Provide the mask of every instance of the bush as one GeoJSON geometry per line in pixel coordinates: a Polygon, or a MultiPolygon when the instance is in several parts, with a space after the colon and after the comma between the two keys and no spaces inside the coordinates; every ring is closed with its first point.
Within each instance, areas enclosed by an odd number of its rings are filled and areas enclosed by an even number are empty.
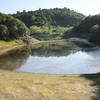
{"type": "Polygon", "coordinates": [[[50,34],[48,35],[53,34],[60,34],[58,35],[63,34],[67,31],[71,30],[73,28],[71,27],[65,27],[55,26],[57,27],[49,26],[50,27],[44,26],[40,27],[36,26],[32,26],[31,25],[30,30],[31,35],[38,34],[50,34]]]}
{"type": "Polygon", "coordinates": [[[30,29],[30,34],[41,33],[41,31],[40,27],[36,26],[31,26],[30,29]]]}

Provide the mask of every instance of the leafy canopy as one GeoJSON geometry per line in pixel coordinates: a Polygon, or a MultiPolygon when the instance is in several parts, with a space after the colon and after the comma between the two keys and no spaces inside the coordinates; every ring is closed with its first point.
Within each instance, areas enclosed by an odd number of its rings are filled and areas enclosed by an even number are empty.
{"type": "Polygon", "coordinates": [[[27,34],[29,34],[29,30],[25,24],[21,21],[20,20],[15,18],[12,16],[0,13],[0,40],[11,40],[17,38],[21,36],[23,36],[27,34]]]}
{"type": "Polygon", "coordinates": [[[82,14],[76,12],[67,8],[61,8],[63,9],[57,8],[53,8],[55,9],[42,9],[41,11],[41,9],[34,11],[30,11],[26,12],[25,10],[22,12],[18,12],[15,14],[13,14],[13,16],[21,20],[22,21],[29,27],[34,25],[39,26],[49,26],[47,27],[52,26],[60,26],[64,27],[69,26],[73,26],[75,25],[83,19],[86,17],[82,14]]]}

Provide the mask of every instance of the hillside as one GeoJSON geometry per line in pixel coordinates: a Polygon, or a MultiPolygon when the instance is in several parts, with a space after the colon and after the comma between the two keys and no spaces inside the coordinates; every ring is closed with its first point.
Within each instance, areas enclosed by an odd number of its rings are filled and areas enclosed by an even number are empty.
{"type": "Polygon", "coordinates": [[[12,40],[17,38],[21,36],[23,36],[27,34],[29,34],[29,30],[25,24],[21,21],[19,19],[15,18],[12,16],[0,13],[0,40],[12,40]]]}
{"type": "Polygon", "coordinates": [[[22,21],[29,27],[34,25],[39,26],[45,26],[43,25],[48,26],[62,26],[64,27],[69,26],[73,26],[75,25],[83,19],[86,17],[82,14],[80,13],[78,13],[76,12],[67,8],[61,8],[63,9],[57,8],[53,8],[55,9],[41,9],[34,11],[30,11],[26,12],[25,9],[23,12],[19,12],[19,11],[15,14],[13,14],[13,16],[21,20],[22,21]]]}
{"type": "Polygon", "coordinates": [[[99,30],[98,30],[100,26],[100,15],[97,15],[93,16],[89,16],[84,19],[81,23],[74,28],[74,31],[80,33],[88,33],[95,32],[99,32],[99,30]]]}
{"type": "Polygon", "coordinates": [[[75,35],[79,34],[79,36],[85,35],[84,36],[89,39],[89,41],[93,42],[100,45],[100,14],[99,14],[94,16],[90,16],[86,17],[82,22],[81,20],[81,23],[73,28],[73,31],[77,34],[75,35]]]}

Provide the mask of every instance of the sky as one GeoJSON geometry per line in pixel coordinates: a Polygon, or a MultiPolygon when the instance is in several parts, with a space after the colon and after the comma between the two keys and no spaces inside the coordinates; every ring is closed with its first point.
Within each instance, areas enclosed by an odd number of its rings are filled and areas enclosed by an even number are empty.
{"type": "Polygon", "coordinates": [[[22,11],[24,10],[29,11],[38,10],[39,8],[43,9],[46,8],[50,9],[48,8],[57,8],[55,7],[60,8],[66,7],[72,9],[70,10],[74,10],[76,11],[84,14],[85,15],[92,15],[99,14],[100,12],[100,0],[0,0],[0,12],[8,14],[9,12],[9,14],[16,13],[16,11],[22,11]]]}

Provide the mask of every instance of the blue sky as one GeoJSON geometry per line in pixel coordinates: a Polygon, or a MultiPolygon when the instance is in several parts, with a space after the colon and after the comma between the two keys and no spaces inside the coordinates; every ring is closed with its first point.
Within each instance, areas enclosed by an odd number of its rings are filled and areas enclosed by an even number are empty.
{"type": "Polygon", "coordinates": [[[82,13],[86,15],[92,14],[91,15],[99,14],[100,12],[100,0],[0,0],[0,12],[5,13],[16,13],[16,11],[20,11],[25,10],[27,11],[32,10],[36,10],[40,8],[57,8],[55,7],[61,8],[66,7],[71,9],[82,13]]]}

